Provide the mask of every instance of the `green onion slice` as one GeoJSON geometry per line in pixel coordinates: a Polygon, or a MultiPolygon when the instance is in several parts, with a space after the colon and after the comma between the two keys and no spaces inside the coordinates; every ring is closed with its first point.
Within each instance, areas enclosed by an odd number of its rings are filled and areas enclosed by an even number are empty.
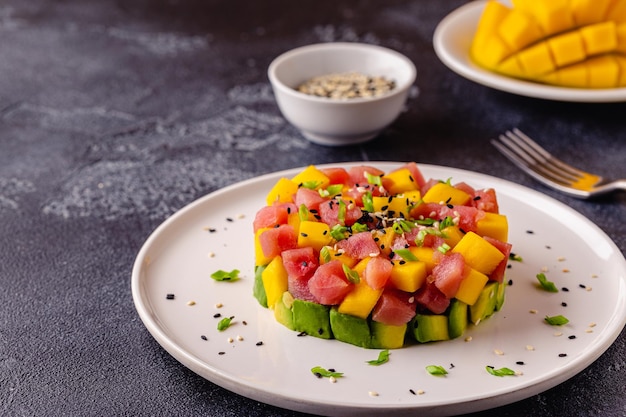
{"type": "Polygon", "coordinates": [[[368,361],[367,362],[369,365],[378,366],[383,364],[389,361],[390,351],[387,349],[380,352],[377,359],[368,361]]]}
{"type": "Polygon", "coordinates": [[[553,282],[549,281],[543,273],[540,273],[536,275],[536,277],[540,284],[543,289],[550,292],[557,292],[559,291],[553,282]]]}
{"type": "Polygon", "coordinates": [[[217,270],[217,271],[211,274],[211,278],[217,281],[228,281],[233,282],[238,280],[240,271],[236,269],[234,269],[231,271],[217,270]]]}

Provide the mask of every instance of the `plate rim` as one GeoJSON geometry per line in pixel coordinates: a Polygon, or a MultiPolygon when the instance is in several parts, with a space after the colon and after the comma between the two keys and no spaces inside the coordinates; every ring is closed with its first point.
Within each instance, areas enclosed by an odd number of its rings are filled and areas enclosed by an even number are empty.
{"type": "Polygon", "coordinates": [[[464,36],[470,38],[479,19],[474,19],[474,13],[477,17],[488,0],[474,0],[455,9],[442,19],[436,27],[433,36],[433,44],[435,52],[444,65],[462,77],[477,83],[497,90],[528,97],[559,101],[587,103],[614,103],[626,101],[626,88],[596,89],[580,89],[546,85],[516,79],[491,72],[481,68],[470,61],[468,52],[459,57],[453,41],[464,36]]]}
{"type": "MultiPolygon", "coordinates": [[[[146,255],[154,241],[175,222],[179,221],[189,212],[224,194],[241,187],[286,175],[294,175],[306,167],[302,166],[264,174],[237,182],[209,193],[191,202],[168,217],[151,232],[139,251],[133,265],[131,276],[131,291],[135,307],[145,327],[160,345],[180,363],[198,375],[234,393],[278,407],[301,412],[316,413],[325,412],[320,415],[370,415],[374,412],[393,412],[399,415],[408,415],[420,410],[427,415],[447,415],[460,413],[458,406],[464,406],[462,410],[468,410],[467,405],[471,403],[471,411],[480,411],[512,403],[542,392],[564,382],[588,367],[606,351],[619,336],[626,323],[626,315],[622,314],[622,321],[612,319],[626,311],[626,300],[622,300],[611,313],[612,326],[606,328],[603,335],[598,337],[592,345],[598,345],[588,353],[573,360],[563,369],[558,368],[543,376],[538,383],[526,385],[512,391],[505,389],[496,396],[492,393],[472,397],[471,401],[462,399],[424,407],[417,404],[397,404],[397,406],[368,404],[361,407],[350,404],[333,404],[333,410],[321,407],[318,401],[293,397],[264,390],[249,384],[243,384],[237,377],[212,366],[179,346],[154,320],[149,309],[151,301],[142,298],[141,272],[147,259],[146,255]]],[[[563,203],[543,193],[505,179],[474,171],[438,165],[417,163],[420,168],[429,169],[442,169],[454,175],[477,176],[491,183],[497,188],[497,183],[504,184],[527,195],[546,200],[586,222],[586,226],[599,233],[618,255],[622,255],[622,266],[626,268],[626,261],[615,243],[604,231],[577,211],[563,203]]],[[[366,164],[376,166],[399,166],[403,162],[385,161],[361,161],[315,164],[317,168],[342,166],[346,167],[366,164]]],[[[620,281],[622,288],[626,283],[620,281]]]]}

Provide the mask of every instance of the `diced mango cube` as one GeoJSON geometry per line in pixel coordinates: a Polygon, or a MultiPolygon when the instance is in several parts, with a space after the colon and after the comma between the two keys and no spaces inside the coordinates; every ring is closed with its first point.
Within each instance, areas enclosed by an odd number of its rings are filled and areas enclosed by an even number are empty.
{"type": "Polygon", "coordinates": [[[561,67],[584,60],[586,57],[585,48],[582,36],[579,31],[572,31],[567,33],[553,37],[547,40],[548,45],[557,67],[561,67]]]}
{"type": "Polygon", "coordinates": [[[297,241],[298,247],[305,247],[309,246],[314,248],[318,252],[322,247],[327,245],[331,242],[332,238],[329,227],[326,223],[313,221],[302,221],[300,224],[297,241]]]}
{"type": "Polygon", "coordinates": [[[403,261],[401,262],[395,261],[391,271],[391,275],[389,279],[391,285],[400,290],[408,292],[413,292],[420,288],[425,282],[427,275],[427,270],[426,263],[421,261],[403,261]]]}
{"type": "Polygon", "coordinates": [[[488,276],[498,265],[504,258],[504,254],[498,249],[479,235],[473,232],[468,232],[451,251],[462,254],[466,262],[466,264],[488,276]]]}
{"type": "Polygon", "coordinates": [[[550,50],[546,42],[542,41],[523,50],[517,54],[520,64],[526,75],[532,77],[551,72],[555,70],[555,67],[550,50]]]}
{"type": "Polygon", "coordinates": [[[601,55],[588,60],[585,62],[589,71],[589,87],[594,88],[609,88],[616,87],[620,76],[620,66],[613,56],[609,55],[601,55]]]}
{"type": "Polygon", "coordinates": [[[358,273],[360,277],[363,277],[365,268],[366,268],[367,264],[371,259],[371,257],[365,257],[357,262],[352,268],[352,269],[358,273]]]}
{"type": "Polygon", "coordinates": [[[376,304],[382,293],[383,289],[374,290],[369,286],[365,280],[361,280],[358,284],[354,285],[352,291],[348,293],[338,307],[340,313],[352,315],[363,319],[367,318],[376,304]]]}
{"type": "Polygon", "coordinates": [[[485,285],[489,280],[488,276],[472,268],[468,268],[468,273],[463,279],[455,296],[458,299],[469,305],[473,305],[476,301],[485,285]]]}
{"type": "Polygon", "coordinates": [[[618,81],[618,86],[626,86],[626,56],[620,55],[616,55],[615,58],[618,65],[620,69],[620,78],[618,81]]]}
{"type": "Polygon", "coordinates": [[[383,229],[376,229],[372,231],[372,234],[374,239],[378,245],[382,253],[387,256],[390,254],[393,241],[395,237],[395,233],[390,226],[383,229]]]}
{"type": "Polygon", "coordinates": [[[395,197],[384,197],[376,196],[372,198],[373,207],[375,212],[388,212],[389,217],[400,217],[402,216],[407,217],[412,206],[410,201],[402,195],[395,197]]]}
{"type": "Polygon", "coordinates": [[[403,168],[392,172],[382,176],[383,183],[387,185],[385,185],[388,192],[393,195],[402,193],[408,191],[414,191],[419,189],[419,185],[415,181],[412,176],[411,172],[407,168],[403,168]],[[385,182],[386,179],[389,182],[385,182]]]}
{"type": "Polygon", "coordinates": [[[545,1],[531,0],[514,0],[515,8],[519,8],[526,11],[534,17],[542,29],[544,35],[550,35],[564,31],[575,27],[574,19],[569,7],[569,0],[549,0],[545,1]]]}
{"type": "Polygon", "coordinates": [[[543,34],[536,22],[525,13],[513,8],[499,23],[498,30],[498,34],[506,43],[514,51],[520,50],[542,38],[543,34]]]}
{"type": "Polygon", "coordinates": [[[495,36],[487,40],[481,53],[477,51],[474,59],[476,62],[489,69],[494,69],[498,64],[511,55],[513,51],[506,44],[501,38],[495,36]]]}
{"type": "Polygon", "coordinates": [[[260,242],[259,237],[264,231],[268,230],[268,228],[260,228],[255,234],[255,266],[267,265],[272,259],[265,256],[262,249],[260,242]]]}
{"type": "Polygon", "coordinates": [[[303,184],[307,186],[307,188],[315,189],[326,188],[330,183],[330,179],[321,171],[313,165],[309,165],[308,167],[291,179],[297,185],[303,184]]]}
{"type": "Polygon", "coordinates": [[[273,307],[276,303],[288,289],[288,274],[284,267],[281,256],[276,256],[267,266],[262,273],[262,279],[266,294],[268,306],[273,307]]]}
{"type": "Polygon", "coordinates": [[[617,48],[617,30],[615,22],[611,21],[608,21],[583,27],[579,31],[582,37],[585,49],[587,55],[595,55],[615,51],[617,48]]]}
{"type": "Polygon", "coordinates": [[[410,246],[409,250],[418,260],[424,262],[426,265],[426,269],[429,274],[436,264],[435,257],[434,258],[435,249],[429,247],[415,246],[410,246]]]}
{"type": "Polygon", "coordinates": [[[610,20],[616,22],[617,24],[626,23],[626,3],[622,0],[614,0],[610,6],[606,16],[606,20],[610,20]]]}
{"type": "MultiPolygon", "coordinates": [[[[619,24],[616,28],[616,35],[618,44],[616,50],[622,54],[626,54],[626,23],[621,23],[623,24],[619,24]]],[[[626,9],[625,7],[624,13],[626,13],[626,9]]],[[[621,3],[626,4],[626,1],[621,3]]]]}
{"type": "Polygon", "coordinates": [[[496,36],[496,29],[501,21],[510,11],[510,9],[498,1],[494,0],[490,0],[486,4],[481,15],[470,49],[470,54],[475,61],[488,68],[492,68],[496,65],[510,53],[510,48],[506,46],[505,42],[500,39],[499,52],[492,47],[488,49],[487,45],[496,36]]]}
{"type": "Polygon", "coordinates": [[[488,236],[504,242],[508,242],[508,224],[507,217],[501,214],[485,212],[483,217],[479,220],[478,220],[476,225],[477,229],[476,232],[482,236],[488,236]]]}
{"type": "Polygon", "coordinates": [[[561,68],[552,73],[546,75],[553,77],[548,80],[544,80],[547,82],[566,87],[585,88],[589,86],[589,71],[586,62],[582,62],[561,68]]]}
{"type": "Polygon", "coordinates": [[[570,7],[575,22],[577,26],[584,26],[602,21],[612,2],[612,0],[570,0],[570,7]]]}
{"type": "Polygon", "coordinates": [[[445,243],[449,245],[452,248],[457,245],[464,235],[459,226],[449,226],[441,230],[443,234],[445,243]]]}
{"type": "Polygon", "coordinates": [[[427,203],[442,203],[456,205],[464,205],[472,198],[469,194],[462,190],[458,189],[447,183],[439,182],[430,188],[423,196],[423,201],[427,203]]]}
{"type": "Polygon", "coordinates": [[[297,192],[298,188],[298,184],[286,178],[280,178],[267,195],[266,200],[267,205],[270,206],[277,202],[281,203],[288,202],[292,202],[292,196],[297,192]]]}
{"type": "Polygon", "coordinates": [[[509,76],[513,77],[522,78],[526,78],[526,74],[519,61],[517,54],[515,54],[506,59],[502,62],[496,67],[496,71],[509,76]]]}

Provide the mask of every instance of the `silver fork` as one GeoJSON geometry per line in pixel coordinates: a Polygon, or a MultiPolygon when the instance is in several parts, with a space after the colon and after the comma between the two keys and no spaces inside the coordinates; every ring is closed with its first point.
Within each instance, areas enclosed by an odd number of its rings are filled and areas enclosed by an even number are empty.
{"type": "Polygon", "coordinates": [[[498,140],[491,140],[492,144],[504,155],[521,169],[539,181],[555,189],[575,197],[585,199],[607,194],[617,190],[626,190],[626,179],[621,179],[610,181],[598,175],[583,171],[561,161],[550,154],[518,129],[515,128],[500,135],[498,140]]]}

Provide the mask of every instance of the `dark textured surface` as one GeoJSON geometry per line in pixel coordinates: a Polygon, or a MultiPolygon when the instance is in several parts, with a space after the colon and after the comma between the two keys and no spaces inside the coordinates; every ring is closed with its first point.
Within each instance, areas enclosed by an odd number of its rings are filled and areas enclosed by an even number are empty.
{"type": "MultiPolygon", "coordinates": [[[[169,355],[152,338],[136,314],[130,291],[130,273],[135,256],[150,232],[173,212],[199,197],[231,183],[276,170],[309,164],[357,160],[407,160],[459,167],[506,178],[544,192],[573,207],[598,225],[626,252],[626,195],[595,202],[577,201],[546,189],[516,170],[492,149],[488,138],[517,125],[568,160],[603,174],[626,176],[626,105],[561,103],[514,96],[476,85],[446,70],[433,53],[432,36],[436,24],[463,1],[454,0],[390,1],[291,1],[117,0],[2,0],[0,8],[0,415],[129,415],[288,416],[299,415],[235,395],[193,374],[169,355]],[[279,115],[265,74],[272,57],[296,46],[325,41],[361,41],[391,47],[409,56],[418,68],[418,79],[405,114],[376,140],[361,146],[332,149],[309,144],[279,115]]],[[[626,416],[626,336],[625,332],[592,366],[551,390],[523,401],[482,413],[486,416],[626,416]]]]}

